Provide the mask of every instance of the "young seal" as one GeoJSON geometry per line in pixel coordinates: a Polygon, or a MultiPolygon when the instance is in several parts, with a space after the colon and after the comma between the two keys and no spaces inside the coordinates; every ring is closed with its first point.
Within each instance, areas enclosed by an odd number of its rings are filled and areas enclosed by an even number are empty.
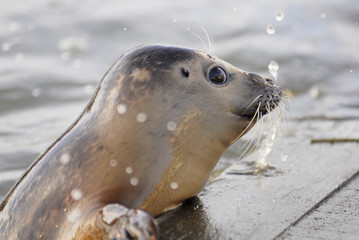
{"type": "Polygon", "coordinates": [[[91,101],[79,118],[58,140],[37,159],[4,199],[0,207],[0,239],[158,239],[158,230],[154,220],[150,214],[155,216],[169,209],[177,206],[183,201],[198,194],[204,186],[212,170],[222,154],[229,146],[252,127],[258,118],[277,106],[282,93],[273,81],[251,73],[246,73],[219,59],[201,52],[182,48],[158,46],[142,46],[126,53],[112,66],[100,83],[91,101]]]}

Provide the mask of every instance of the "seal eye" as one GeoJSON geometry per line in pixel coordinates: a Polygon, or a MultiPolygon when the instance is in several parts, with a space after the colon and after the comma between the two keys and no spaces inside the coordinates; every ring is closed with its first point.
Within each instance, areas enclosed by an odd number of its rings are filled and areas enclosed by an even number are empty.
{"type": "Polygon", "coordinates": [[[226,73],[222,68],[218,67],[213,67],[209,72],[209,80],[213,83],[218,85],[226,83],[227,79],[227,77],[226,73]]]}

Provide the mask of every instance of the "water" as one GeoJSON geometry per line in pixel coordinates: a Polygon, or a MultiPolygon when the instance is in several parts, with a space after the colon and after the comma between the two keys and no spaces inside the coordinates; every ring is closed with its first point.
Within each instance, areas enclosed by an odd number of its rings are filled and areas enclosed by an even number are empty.
{"type": "Polygon", "coordinates": [[[278,63],[275,61],[270,61],[269,65],[268,66],[269,71],[270,73],[273,77],[276,82],[277,80],[278,72],[279,68],[278,63]]]}
{"type": "MultiPolygon", "coordinates": [[[[294,98],[301,99],[311,89],[318,89],[320,95],[326,87],[337,85],[344,86],[349,89],[358,86],[359,70],[359,3],[355,0],[286,1],[282,0],[270,1],[259,0],[244,2],[234,0],[223,3],[216,1],[152,1],[149,5],[147,1],[87,0],[72,1],[68,0],[40,0],[26,1],[0,1],[0,197],[4,195],[36,157],[43,151],[78,117],[104,73],[123,52],[141,44],[150,44],[154,43],[187,47],[208,51],[213,51],[218,56],[243,69],[269,76],[268,66],[272,60],[279,64],[278,83],[289,89],[294,98]],[[273,26],[274,34],[267,34],[267,25],[273,26]],[[203,28],[207,31],[213,44],[211,47],[203,28]]],[[[122,114],[126,111],[121,105],[118,113],[122,114]]],[[[64,156],[64,162],[71,160],[64,156]]]]}

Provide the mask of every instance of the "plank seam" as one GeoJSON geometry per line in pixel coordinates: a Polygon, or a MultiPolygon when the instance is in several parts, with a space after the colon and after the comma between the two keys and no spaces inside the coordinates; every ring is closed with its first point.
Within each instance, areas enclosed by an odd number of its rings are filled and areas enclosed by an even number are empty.
{"type": "Polygon", "coordinates": [[[338,193],[351,182],[355,180],[355,179],[359,177],[359,170],[356,172],[349,178],[343,182],[328,194],[302,215],[299,217],[282,231],[277,235],[272,239],[274,240],[278,239],[282,236],[291,228],[299,223],[321,206],[338,193]]]}

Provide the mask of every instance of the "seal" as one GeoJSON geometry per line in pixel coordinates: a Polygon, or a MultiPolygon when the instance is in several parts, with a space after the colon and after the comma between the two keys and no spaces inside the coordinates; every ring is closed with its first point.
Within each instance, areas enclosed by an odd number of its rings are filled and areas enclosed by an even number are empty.
{"type": "Polygon", "coordinates": [[[202,52],[184,48],[149,45],[136,48],[124,54],[110,69],[99,84],[89,104],[74,124],[33,163],[4,199],[0,207],[0,239],[157,239],[159,234],[155,219],[151,215],[155,216],[180,204],[185,200],[198,194],[204,186],[212,170],[224,151],[235,141],[249,130],[261,116],[276,108],[281,98],[282,92],[272,80],[250,73],[245,72],[215,57],[202,52]]]}

